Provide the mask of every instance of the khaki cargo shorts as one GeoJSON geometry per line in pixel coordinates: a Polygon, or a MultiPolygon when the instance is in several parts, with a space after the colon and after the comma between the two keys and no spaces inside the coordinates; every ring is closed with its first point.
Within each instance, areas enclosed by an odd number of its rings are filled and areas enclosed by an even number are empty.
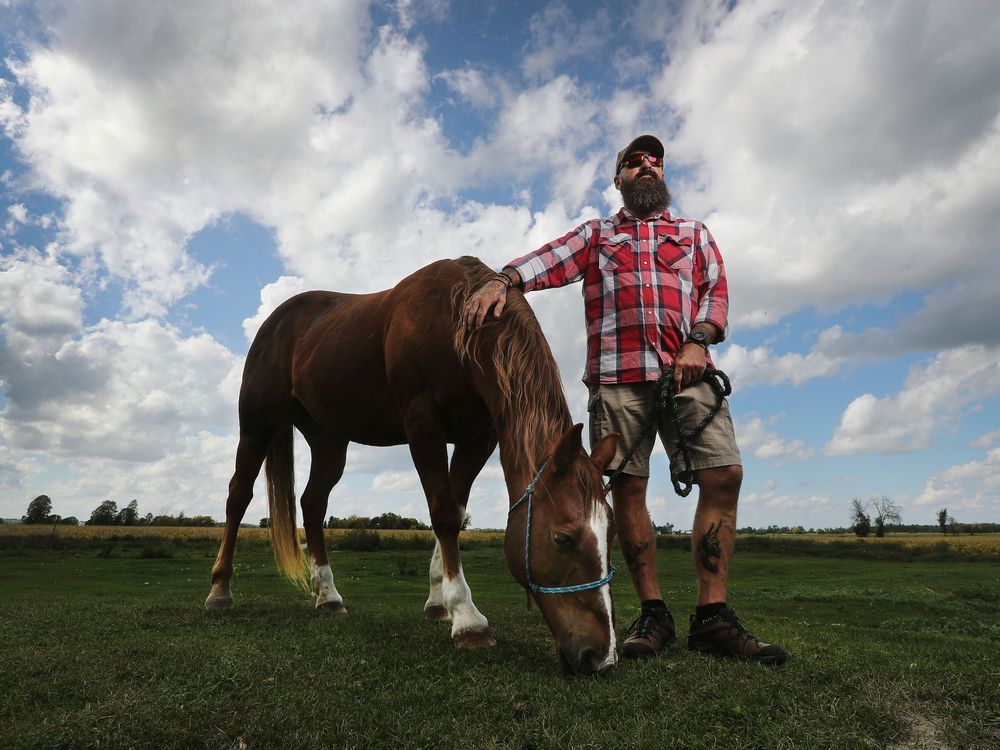
{"type": "MultiPolygon", "coordinates": [[[[621,435],[615,457],[604,473],[609,474],[618,467],[629,448],[639,436],[651,413],[656,389],[656,382],[591,385],[589,403],[591,447],[607,434],[617,433],[621,435]]],[[[724,400],[718,413],[688,447],[692,471],[730,465],[741,465],[741,458],[727,401],[724,400]]],[[[716,394],[708,383],[702,381],[684,388],[677,396],[678,407],[684,432],[693,429],[716,403],[716,394]]],[[[650,435],[635,451],[623,472],[640,477],[649,477],[649,460],[655,439],[650,435]]],[[[677,437],[671,408],[668,404],[661,415],[657,431],[668,456],[672,456],[677,446],[677,437]]],[[[683,472],[683,457],[679,454],[671,463],[671,472],[677,474],[683,472]]]]}

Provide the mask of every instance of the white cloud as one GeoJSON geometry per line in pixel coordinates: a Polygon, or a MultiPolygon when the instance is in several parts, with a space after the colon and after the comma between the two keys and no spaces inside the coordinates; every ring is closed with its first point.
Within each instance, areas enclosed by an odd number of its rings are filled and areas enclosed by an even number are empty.
{"type": "Polygon", "coordinates": [[[749,349],[738,344],[731,344],[726,347],[714,358],[718,367],[729,375],[741,387],[747,388],[762,384],[775,385],[785,383],[800,385],[814,378],[832,375],[848,362],[844,360],[831,358],[815,350],[804,355],[794,352],[777,355],[767,346],[749,349]]]}
{"type": "Polygon", "coordinates": [[[1000,136],[997,124],[1000,83],[1000,48],[985,41],[1000,31],[1000,16],[989,2],[952,7],[930,4],[783,2],[760,0],[738,4],[728,13],[721,4],[688,4],[668,40],[671,62],[651,88],[676,126],[666,145],[670,159],[692,165],[692,175],[675,186],[685,211],[707,220],[726,258],[735,298],[734,321],[762,326],[808,304],[830,309],[970,277],[970,272],[996,274],[995,238],[1000,232],[1000,136]]]}
{"type": "Polygon", "coordinates": [[[757,458],[770,461],[778,466],[787,461],[805,460],[813,455],[815,451],[806,447],[802,440],[786,441],[777,433],[769,429],[779,420],[777,416],[765,420],[758,416],[753,416],[745,420],[741,420],[736,426],[740,444],[742,450],[751,452],[757,458]]]}
{"type": "MultiPolygon", "coordinates": [[[[735,325],[765,326],[804,306],[832,309],[923,293],[925,308],[892,331],[824,331],[809,352],[727,344],[717,361],[741,386],[799,384],[888,356],[979,343],[938,358],[897,396],[861,396],[850,406],[826,451],[908,450],[925,444],[993,393],[987,360],[997,354],[996,237],[1000,236],[999,15],[990,3],[960,5],[802,2],[689,3],[673,11],[645,0],[621,24],[621,35],[598,42],[613,85],[590,74],[581,55],[594,33],[567,2],[549,5],[522,27],[521,72],[484,60],[449,59],[445,73],[434,71],[419,23],[445,20],[448,3],[437,0],[397,0],[388,10],[393,24],[374,29],[369,2],[218,3],[96,0],[41,5],[47,41],[31,41],[9,63],[15,83],[0,81],[0,124],[28,172],[0,176],[10,195],[5,227],[9,234],[54,221],[57,242],[44,252],[21,250],[1,261],[0,310],[5,346],[0,352],[5,404],[0,460],[28,487],[38,469],[25,445],[51,452],[44,465],[80,477],[61,488],[88,497],[133,491],[126,460],[145,456],[166,504],[171,475],[186,494],[194,476],[223,488],[231,466],[240,361],[206,335],[189,336],[157,320],[209,278],[212,268],[187,245],[193,234],[236,212],[275,231],[283,276],[264,283],[257,312],[243,322],[248,339],[280,301],[308,287],[360,292],[385,288],[432,259],[471,253],[496,266],[620,205],[609,175],[614,152],[638,132],[656,132],[666,141],[679,209],[710,223],[729,268],[735,325]],[[84,305],[109,284],[124,289],[125,318],[83,327],[84,305]],[[435,98],[435,77],[488,124],[451,142],[457,123],[435,98]],[[966,356],[978,379],[974,386],[948,358],[966,356]],[[35,192],[57,201],[53,215],[32,203],[35,192]],[[221,466],[197,468],[199,453],[221,466]]],[[[559,362],[574,417],[584,415],[582,306],[578,287],[530,298],[559,362]]],[[[381,472],[385,487],[412,470],[406,450],[353,449],[347,470],[359,486],[381,472]]],[[[741,442],[762,459],[787,461],[809,452],[762,417],[744,426],[741,442]]]]}
{"type": "MultiPolygon", "coordinates": [[[[557,0],[547,5],[530,19],[529,26],[531,40],[522,59],[521,69],[528,78],[549,78],[574,59],[603,53],[604,46],[609,43],[608,28],[613,28],[616,22],[603,8],[590,11],[586,23],[574,17],[570,6],[561,0],[557,0]]],[[[618,38],[613,33],[610,37],[611,44],[618,38]]]]}
{"type": "Polygon", "coordinates": [[[24,251],[0,259],[0,329],[9,347],[19,349],[22,356],[49,349],[81,327],[83,299],[79,289],[74,285],[71,273],[51,257],[32,251],[24,251]]]}
{"type": "MultiPolygon", "coordinates": [[[[331,111],[343,105],[364,80],[355,62],[366,42],[367,6],[361,3],[287,5],[260,0],[237,8],[203,3],[103,2],[63,3],[51,18],[51,45],[29,47],[25,61],[10,64],[17,80],[32,95],[26,111],[11,112],[11,96],[4,96],[4,120],[14,129],[20,154],[31,166],[30,182],[67,202],[62,226],[66,245],[77,254],[98,254],[107,271],[132,285],[126,300],[135,314],[156,313],[206,280],[207,270],[188,255],[183,244],[192,234],[223,213],[244,210],[259,217],[264,196],[288,179],[298,160],[308,157],[307,144],[320,109],[331,111]]],[[[392,54],[397,48],[390,39],[375,73],[393,74],[392,54]]]]}
{"type": "Polygon", "coordinates": [[[995,347],[967,346],[938,354],[925,368],[911,370],[903,390],[895,396],[879,398],[869,393],[855,398],[845,410],[833,437],[823,451],[828,455],[846,455],[870,452],[887,453],[906,452],[928,447],[949,430],[952,424],[970,404],[1000,395],[1000,349],[995,347]]]}
{"type": "Polygon", "coordinates": [[[990,448],[996,443],[1000,442],[1000,430],[985,433],[971,443],[971,447],[985,450],[990,448]]]}
{"type": "Polygon", "coordinates": [[[991,448],[983,459],[954,465],[930,477],[913,505],[920,507],[947,507],[950,513],[960,521],[972,522],[983,521],[995,521],[1000,505],[1000,448],[991,448]]]}
{"type": "Polygon", "coordinates": [[[371,487],[374,492],[412,492],[420,489],[420,485],[419,478],[414,469],[409,471],[394,471],[382,472],[373,479],[371,487]]]}
{"type": "Polygon", "coordinates": [[[497,96],[496,86],[501,85],[500,81],[492,80],[483,72],[474,68],[467,68],[452,70],[438,74],[438,78],[444,81],[447,86],[465,100],[477,108],[485,109],[495,107],[500,103],[497,96]]]}
{"type": "Polygon", "coordinates": [[[177,435],[196,430],[231,428],[236,419],[234,405],[225,401],[219,390],[237,358],[206,334],[184,338],[173,329],[150,321],[131,323],[103,321],[77,338],[66,341],[55,352],[39,352],[19,363],[6,363],[3,373],[11,403],[0,421],[0,428],[11,445],[59,456],[101,456],[132,460],[151,460],[167,452],[177,435]]]}

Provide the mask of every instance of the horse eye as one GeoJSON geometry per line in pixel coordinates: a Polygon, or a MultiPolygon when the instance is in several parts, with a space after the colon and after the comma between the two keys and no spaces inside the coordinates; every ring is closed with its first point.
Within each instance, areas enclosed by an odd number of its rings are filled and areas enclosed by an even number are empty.
{"type": "Polygon", "coordinates": [[[570,535],[558,532],[553,532],[553,540],[560,546],[566,548],[572,548],[574,545],[574,540],[570,535]]]}

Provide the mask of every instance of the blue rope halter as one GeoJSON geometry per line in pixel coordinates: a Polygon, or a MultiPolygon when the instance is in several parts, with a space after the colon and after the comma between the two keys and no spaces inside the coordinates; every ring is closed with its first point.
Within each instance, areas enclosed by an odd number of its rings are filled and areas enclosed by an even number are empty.
{"type": "Polygon", "coordinates": [[[553,587],[540,586],[532,580],[530,564],[530,544],[532,509],[532,498],[541,476],[551,457],[542,462],[533,479],[519,499],[512,504],[509,510],[510,515],[522,502],[527,501],[527,512],[525,538],[525,570],[528,587],[536,593],[556,594],[575,593],[595,589],[611,582],[617,570],[616,566],[612,563],[608,574],[603,578],[585,583],[553,587]]]}

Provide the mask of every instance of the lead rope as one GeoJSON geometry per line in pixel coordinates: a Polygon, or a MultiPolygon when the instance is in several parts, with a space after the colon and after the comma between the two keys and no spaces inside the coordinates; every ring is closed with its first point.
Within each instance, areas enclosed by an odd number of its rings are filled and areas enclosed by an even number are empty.
{"type": "Polygon", "coordinates": [[[665,368],[656,384],[653,405],[649,418],[635,442],[628,450],[620,464],[610,475],[604,487],[605,495],[609,492],[613,484],[624,471],[625,467],[640,444],[654,433],[664,408],[669,404],[673,421],[678,437],[678,443],[670,458],[671,468],[679,454],[683,460],[683,470],[680,474],[671,469],[671,481],[676,494],[684,498],[691,493],[694,484],[688,443],[700,434],[721,409],[724,400],[733,391],[727,374],[709,364],[702,375],[701,380],[709,384],[716,395],[716,402],[702,421],[693,430],[683,432],[676,395],[676,388],[674,378],[674,364],[665,368]]]}

